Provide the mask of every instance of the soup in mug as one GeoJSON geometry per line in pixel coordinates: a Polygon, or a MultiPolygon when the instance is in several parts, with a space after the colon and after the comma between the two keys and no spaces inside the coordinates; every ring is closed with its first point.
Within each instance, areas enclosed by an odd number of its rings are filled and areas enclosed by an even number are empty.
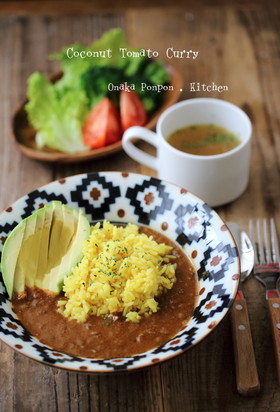
{"type": "Polygon", "coordinates": [[[188,153],[198,155],[207,156],[220,154],[231,150],[238,146],[241,142],[239,138],[227,129],[213,124],[196,124],[192,125],[186,126],[175,131],[167,138],[167,142],[178,150],[188,153]]]}

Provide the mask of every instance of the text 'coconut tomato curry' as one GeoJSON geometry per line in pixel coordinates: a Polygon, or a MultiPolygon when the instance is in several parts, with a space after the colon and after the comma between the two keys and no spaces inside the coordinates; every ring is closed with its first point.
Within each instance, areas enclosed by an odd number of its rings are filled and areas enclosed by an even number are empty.
{"type": "Polygon", "coordinates": [[[13,308],[25,328],[42,342],[59,351],[80,357],[101,358],[123,357],[144,352],[165,343],[186,326],[194,310],[197,294],[197,274],[191,262],[179,246],[163,235],[147,227],[130,224],[118,226],[106,221],[98,223],[91,227],[83,214],[58,202],[53,202],[38,211],[20,223],[11,233],[4,245],[1,264],[4,282],[12,300],[13,308]],[[15,262],[11,264],[9,254],[16,244],[21,245],[18,249],[15,262]],[[60,246],[55,248],[53,242],[60,246]]]}

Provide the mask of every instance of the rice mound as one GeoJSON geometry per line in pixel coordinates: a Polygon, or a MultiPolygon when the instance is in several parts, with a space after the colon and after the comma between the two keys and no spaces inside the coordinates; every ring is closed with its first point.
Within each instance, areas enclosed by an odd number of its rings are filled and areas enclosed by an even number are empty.
{"type": "Polygon", "coordinates": [[[72,272],[65,280],[63,290],[67,299],[58,300],[59,311],[63,316],[83,322],[91,315],[106,316],[116,313],[121,313],[127,321],[138,322],[144,316],[148,316],[159,309],[158,304],[155,298],[168,289],[171,289],[175,281],[175,274],[176,264],[171,262],[176,258],[171,253],[173,247],[154,241],[152,237],[138,231],[137,225],[131,224],[123,226],[116,226],[105,220],[102,226],[99,222],[91,228],[91,235],[84,245],[82,261],[73,268],[72,272]]]}

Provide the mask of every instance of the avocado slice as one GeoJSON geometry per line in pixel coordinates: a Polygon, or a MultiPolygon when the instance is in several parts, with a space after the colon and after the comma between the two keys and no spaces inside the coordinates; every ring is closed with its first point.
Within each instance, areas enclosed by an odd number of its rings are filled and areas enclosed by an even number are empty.
{"type": "Polygon", "coordinates": [[[90,224],[86,217],[82,212],[64,205],[61,202],[55,201],[40,209],[24,220],[11,232],[4,245],[2,253],[1,267],[3,275],[3,279],[9,296],[12,297],[14,292],[24,292],[25,286],[33,286],[59,293],[63,285],[64,277],[71,272],[71,268],[77,264],[82,257],[83,242],[87,239],[90,233],[90,224]]]}
{"type": "MultiPolygon", "coordinates": [[[[59,267],[55,267],[51,270],[49,278],[50,283],[49,284],[48,289],[58,293],[61,291],[64,282],[64,278],[70,274],[74,266],[78,264],[81,259],[83,255],[82,250],[83,244],[86,239],[88,239],[90,232],[90,227],[87,220],[81,210],[77,214],[77,226],[74,231],[69,244],[67,251],[62,257],[59,267]]],[[[70,211],[66,209],[68,207],[65,207],[64,212],[64,218],[67,219],[66,216],[70,217],[70,211]]],[[[60,243],[62,246],[66,239],[61,238],[60,243]]]]}
{"type": "Polygon", "coordinates": [[[57,201],[54,201],[50,204],[45,206],[45,212],[42,226],[38,224],[37,238],[35,241],[34,250],[38,249],[38,257],[36,267],[36,271],[33,271],[36,275],[33,280],[35,286],[43,287],[44,279],[53,267],[59,264],[61,260],[61,257],[65,251],[58,242],[61,235],[62,231],[67,232],[68,230],[67,226],[64,226],[62,209],[63,210],[64,205],[57,201]]]}
{"type": "Polygon", "coordinates": [[[40,263],[39,259],[40,255],[40,250],[42,238],[43,230],[45,222],[45,217],[46,213],[50,213],[51,209],[48,204],[45,207],[32,214],[37,216],[36,221],[36,230],[32,239],[32,243],[30,246],[30,250],[32,250],[32,258],[30,262],[30,266],[28,270],[26,270],[25,279],[25,286],[33,287],[35,284],[35,280],[34,273],[37,273],[40,267],[40,263]]]}
{"type": "MultiPolygon", "coordinates": [[[[36,230],[37,214],[33,214],[35,215],[26,219],[24,234],[20,249],[16,263],[15,271],[16,275],[14,278],[14,284],[13,286],[14,292],[20,292],[24,291],[26,280],[26,273],[30,273],[34,270],[33,266],[33,254],[34,250],[33,248],[34,238],[36,238],[36,230]]],[[[29,286],[34,286],[34,280],[32,285],[31,283],[29,286]]]]}
{"type": "MultiPolygon", "coordinates": [[[[62,236],[62,231],[66,229],[64,227],[63,229],[64,223],[67,228],[67,222],[63,222],[63,214],[64,206],[62,207],[55,207],[56,203],[57,202],[52,202],[53,207],[52,226],[50,231],[49,242],[48,254],[47,258],[50,263],[57,252],[58,248],[57,245],[59,244],[61,236],[62,236]]],[[[49,266],[48,268],[48,272],[50,270],[49,266]]]]}
{"type": "Polygon", "coordinates": [[[23,220],[14,228],[6,240],[3,247],[2,254],[1,264],[1,268],[3,279],[5,285],[9,296],[11,297],[13,293],[14,281],[14,276],[18,257],[23,239],[26,225],[26,220],[23,220]],[[6,269],[9,268],[9,270],[6,269]]]}
{"type": "MultiPolygon", "coordinates": [[[[82,212],[74,211],[70,208],[64,205],[62,209],[62,215],[64,226],[64,230],[60,233],[59,244],[60,250],[64,250],[61,254],[61,258],[57,264],[53,264],[51,269],[41,285],[37,285],[44,289],[48,289],[58,293],[61,291],[65,277],[70,273],[72,265],[76,265],[82,256],[82,249],[84,240],[88,238],[90,231],[89,223],[82,212]],[[71,259],[70,253],[75,247],[78,259],[73,256],[73,260],[70,264],[68,259],[71,259]],[[84,234],[80,221],[80,214],[82,217],[82,221],[86,231],[84,234]],[[79,239],[78,244],[74,245],[73,241],[75,238],[79,239]],[[75,215],[75,219],[73,219],[73,212],[75,215]]],[[[57,248],[53,254],[52,258],[54,262],[57,262],[57,248]]]]}
{"type": "MultiPolygon", "coordinates": [[[[38,242],[39,255],[38,258],[38,265],[36,265],[36,272],[32,270],[32,273],[36,273],[36,276],[34,278],[34,282],[38,277],[42,277],[47,270],[48,264],[48,258],[49,242],[51,234],[53,215],[53,205],[52,204],[45,206],[44,220],[43,225],[36,233],[34,237],[34,244],[39,237],[38,242]],[[40,244],[39,242],[40,238],[40,244]]],[[[57,205],[54,207],[58,207],[57,205]]]]}

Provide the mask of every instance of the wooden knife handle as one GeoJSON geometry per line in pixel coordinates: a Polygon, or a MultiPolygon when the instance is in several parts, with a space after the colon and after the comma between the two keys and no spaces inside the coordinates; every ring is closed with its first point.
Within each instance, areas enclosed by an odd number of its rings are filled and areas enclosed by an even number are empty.
{"type": "Polygon", "coordinates": [[[272,325],[273,335],[275,350],[276,365],[277,369],[278,384],[280,385],[280,299],[279,297],[277,298],[268,298],[268,304],[272,325]]]}
{"type": "Polygon", "coordinates": [[[235,357],[236,379],[237,389],[240,394],[246,396],[251,396],[257,394],[260,389],[260,385],[256,363],[250,325],[246,300],[243,298],[235,300],[231,311],[232,327],[233,340],[235,357]]]}

